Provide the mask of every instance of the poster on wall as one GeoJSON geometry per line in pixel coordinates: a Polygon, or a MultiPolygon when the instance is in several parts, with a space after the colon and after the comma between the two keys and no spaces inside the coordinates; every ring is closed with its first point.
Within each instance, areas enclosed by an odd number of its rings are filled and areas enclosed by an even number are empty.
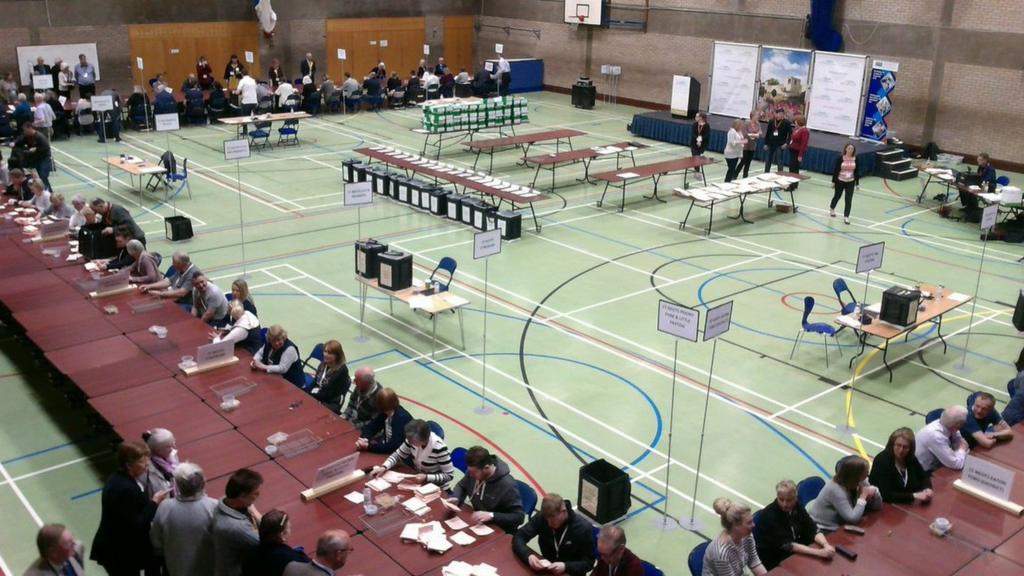
{"type": "Polygon", "coordinates": [[[857,136],[861,117],[861,104],[863,100],[864,79],[867,60],[867,56],[815,51],[807,117],[807,128],[850,136],[857,136]]]}
{"type": "Polygon", "coordinates": [[[864,108],[863,120],[860,133],[863,137],[878,141],[886,140],[888,134],[888,127],[886,119],[892,111],[891,94],[896,86],[896,73],[898,69],[898,63],[889,61],[873,60],[868,92],[864,108]]]}
{"type": "Polygon", "coordinates": [[[760,76],[757,107],[763,121],[770,117],[770,111],[780,108],[785,109],[788,119],[805,112],[806,92],[810,75],[812,51],[781,48],[763,47],[761,51],[760,76]]]}
{"type": "Polygon", "coordinates": [[[757,78],[757,70],[759,46],[750,44],[739,44],[715,41],[713,51],[713,62],[710,91],[709,113],[739,118],[747,118],[753,108],[757,78]]]}

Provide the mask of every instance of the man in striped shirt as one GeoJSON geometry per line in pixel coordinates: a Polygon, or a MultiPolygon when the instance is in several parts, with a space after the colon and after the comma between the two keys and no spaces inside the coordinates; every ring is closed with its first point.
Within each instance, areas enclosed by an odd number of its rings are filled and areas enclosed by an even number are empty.
{"type": "Polygon", "coordinates": [[[453,478],[454,470],[448,448],[442,439],[432,431],[429,423],[423,420],[415,419],[405,426],[405,442],[380,466],[375,466],[371,473],[373,477],[378,477],[399,463],[408,464],[418,473],[410,479],[418,483],[433,483],[445,490],[453,478]]]}

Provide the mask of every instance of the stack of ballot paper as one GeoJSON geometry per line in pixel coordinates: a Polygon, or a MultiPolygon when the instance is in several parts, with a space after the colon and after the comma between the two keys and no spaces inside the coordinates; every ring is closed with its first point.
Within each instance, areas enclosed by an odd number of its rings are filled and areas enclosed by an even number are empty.
{"type": "Polygon", "coordinates": [[[390,488],[391,484],[382,478],[378,478],[368,481],[366,485],[375,491],[381,492],[390,488]]]}
{"type": "Polygon", "coordinates": [[[428,483],[420,486],[415,490],[416,494],[421,497],[425,498],[435,494],[440,494],[440,489],[437,485],[428,483]]]}
{"type": "Polygon", "coordinates": [[[498,576],[498,570],[494,567],[483,563],[474,565],[461,561],[454,561],[442,568],[442,576],[498,576]]]}
{"type": "Polygon", "coordinates": [[[423,545],[430,551],[442,553],[448,550],[452,547],[452,543],[447,539],[444,529],[438,521],[421,524],[415,523],[406,524],[400,536],[404,540],[418,542],[423,545]]]}

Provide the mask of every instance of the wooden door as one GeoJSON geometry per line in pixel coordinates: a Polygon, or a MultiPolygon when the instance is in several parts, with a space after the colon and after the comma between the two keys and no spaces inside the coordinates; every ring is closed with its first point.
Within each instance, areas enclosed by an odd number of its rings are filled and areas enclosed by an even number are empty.
{"type": "Polygon", "coordinates": [[[379,19],[328,19],[326,24],[328,72],[338,86],[344,81],[344,73],[349,72],[359,83],[370,69],[376,65],[380,58],[378,43],[379,37],[379,19]],[[339,48],[346,50],[346,60],[342,61],[337,58],[337,52],[339,48]]]}
{"type": "Polygon", "coordinates": [[[474,16],[445,16],[444,21],[444,57],[449,68],[456,76],[463,67],[472,76],[476,68],[474,61],[474,39],[475,35],[474,22],[474,16]]]}
{"type": "MultiPolygon", "coordinates": [[[[259,32],[255,22],[199,22],[186,25],[171,24],[129,25],[129,35],[133,68],[137,57],[143,57],[145,69],[142,73],[142,82],[148,91],[148,80],[160,72],[164,73],[167,81],[175,90],[179,89],[188,74],[194,72],[197,59],[201,55],[205,55],[213,69],[215,78],[221,80],[224,68],[231,54],[236,54],[256,78],[264,76],[259,56],[259,32]],[[253,62],[248,64],[245,60],[245,51],[252,52],[253,62]]],[[[138,79],[140,74],[136,67],[133,76],[138,79]]]]}

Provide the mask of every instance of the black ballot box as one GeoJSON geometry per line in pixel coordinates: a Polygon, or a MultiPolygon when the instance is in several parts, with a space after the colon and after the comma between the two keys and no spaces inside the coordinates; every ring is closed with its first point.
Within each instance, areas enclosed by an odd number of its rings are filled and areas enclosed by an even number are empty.
{"type": "Polygon", "coordinates": [[[113,235],[103,235],[102,231],[106,226],[103,224],[86,224],[81,227],[78,234],[79,246],[79,252],[84,257],[91,260],[110,258],[116,255],[117,251],[115,241],[113,235]]]}
{"type": "Polygon", "coordinates": [[[412,286],[412,255],[397,251],[388,251],[377,257],[379,268],[378,285],[385,290],[394,291],[403,290],[412,286]]]}
{"type": "Polygon", "coordinates": [[[572,106],[584,109],[590,109],[594,108],[596,100],[596,88],[590,80],[585,78],[581,78],[572,86],[571,93],[571,98],[572,106]]]}
{"type": "Polygon", "coordinates": [[[429,197],[428,207],[430,212],[435,215],[448,217],[448,198],[452,192],[439,187],[426,190],[425,192],[429,197]]]}
{"type": "Polygon", "coordinates": [[[345,183],[366,182],[366,171],[367,166],[361,159],[349,159],[342,162],[343,168],[343,179],[345,183]]]}
{"type": "Polygon", "coordinates": [[[522,228],[522,214],[517,212],[509,211],[495,211],[487,214],[487,230],[498,228],[501,230],[501,237],[505,240],[513,240],[521,238],[522,228]]]}
{"type": "Polygon", "coordinates": [[[165,224],[165,235],[167,240],[174,241],[179,241],[193,238],[193,229],[191,220],[184,216],[172,216],[164,218],[165,224]]]}
{"type": "Polygon", "coordinates": [[[380,243],[372,239],[355,242],[355,272],[364,278],[371,279],[378,277],[379,269],[379,264],[378,259],[380,255],[388,251],[388,245],[380,243]]]}
{"type": "Polygon", "coordinates": [[[629,476],[623,471],[602,458],[580,467],[577,509],[598,524],[605,524],[623,517],[627,514],[631,503],[631,485],[629,476]]]}
{"type": "Polygon", "coordinates": [[[448,196],[446,204],[447,211],[446,215],[448,219],[456,221],[461,221],[462,211],[462,205],[464,201],[471,200],[470,196],[452,193],[448,196]]]}

